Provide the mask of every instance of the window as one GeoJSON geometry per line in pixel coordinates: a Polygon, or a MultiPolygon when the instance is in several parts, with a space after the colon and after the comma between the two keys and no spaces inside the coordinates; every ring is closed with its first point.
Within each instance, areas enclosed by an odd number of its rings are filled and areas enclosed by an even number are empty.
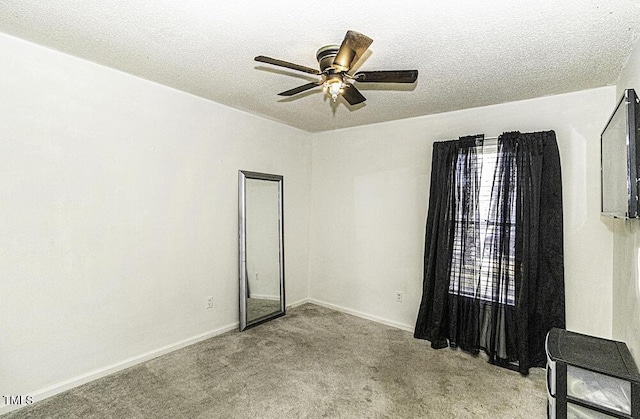
{"type": "MultiPolygon", "coordinates": [[[[459,156],[456,169],[456,206],[453,255],[449,288],[450,293],[490,302],[494,301],[513,306],[515,302],[515,199],[508,199],[512,203],[507,220],[496,218],[499,193],[503,193],[495,175],[498,167],[503,167],[497,143],[485,141],[483,145],[475,147],[469,155],[459,156]]],[[[509,190],[508,194],[515,194],[515,190],[509,190]]]]}

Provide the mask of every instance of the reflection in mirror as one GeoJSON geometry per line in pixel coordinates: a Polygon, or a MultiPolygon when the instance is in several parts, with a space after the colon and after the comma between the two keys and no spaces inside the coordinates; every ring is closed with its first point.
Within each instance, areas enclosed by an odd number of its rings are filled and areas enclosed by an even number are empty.
{"type": "Polygon", "coordinates": [[[240,287],[240,331],[285,314],[283,237],[282,208],[283,176],[244,171],[239,171],[239,265],[240,287]]]}

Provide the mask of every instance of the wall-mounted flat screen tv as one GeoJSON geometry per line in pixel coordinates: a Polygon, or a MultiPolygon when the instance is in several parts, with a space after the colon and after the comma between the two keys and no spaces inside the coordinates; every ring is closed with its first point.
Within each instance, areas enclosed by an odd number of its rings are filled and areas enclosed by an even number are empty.
{"type": "Polygon", "coordinates": [[[633,89],[627,89],[618,104],[601,135],[601,215],[618,218],[640,218],[640,204],[638,194],[639,190],[640,162],[640,105],[638,101],[638,97],[633,89]]]}

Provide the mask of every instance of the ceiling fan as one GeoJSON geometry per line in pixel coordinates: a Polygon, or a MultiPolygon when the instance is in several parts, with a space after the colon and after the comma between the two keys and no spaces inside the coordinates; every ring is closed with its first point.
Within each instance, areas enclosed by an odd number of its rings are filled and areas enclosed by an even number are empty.
{"type": "Polygon", "coordinates": [[[292,96],[322,85],[335,102],[339,94],[352,106],[364,102],[366,99],[354,85],[354,83],[413,83],[417,80],[418,70],[365,71],[361,71],[354,74],[349,73],[353,66],[362,56],[374,40],[360,33],[349,30],[340,46],[336,45],[328,45],[320,48],[316,54],[320,70],[264,56],[255,56],[255,61],[266,63],[320,76],[320,80],[313,82],[279,93],[280,96],[292,96]]]}

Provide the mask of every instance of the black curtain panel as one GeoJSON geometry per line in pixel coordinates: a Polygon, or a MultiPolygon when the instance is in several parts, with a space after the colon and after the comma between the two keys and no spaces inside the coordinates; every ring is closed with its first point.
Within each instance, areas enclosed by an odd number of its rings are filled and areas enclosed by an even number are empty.
{"type": "Polygon", "coordinates": [[[482,136],[464,137],[457,141],[434,143],[430,193],[425,242],[423,294],[415,329],[414,337],[429,340],[433,348],[458,347],[472,353],[484,350],[492,363],[516,369],[525,375],[531,366],[545,366],[544,337],[551,327],[565,327],[562,219],[562,196],[560,160],[554,131],[522,134],[518,132],[506,133],[499,137],[497,145],[487,146],[482,136]]]}
{"type": "Polygon", "coordinates": [[[503,134],[501,138],[504,146],[514,157],[518,171],[516,182],[516,263],[517,269],[515,278],[516,288],[516,338],[518,359],[520,363],[519,371],[523,373],[531,366],[543,367],[546,362],[544,343],[546,334],[552,327],[565,328],[565,298],[563,252],[563,228],[562,189],[560,159],[554,131],[523,134],[517,132],[503,134]]]}
{"type": "Polygon", "coordinates": [[[463,168],[476,164],[469,161],[476,158],[475,147],[482,142],[482,136],[466,137],[453,141],[435,142],[433,148],[429,201],[425,239],[424,273],[423,294],[415,331],[415,337],[429,340],[433,348],[440,349],[448,346],[449,328],[449,294],[452,260],[454,246],[456,209],[459,209],[456,194],[460,195],[464,178],[461,183],[457,173],[459,159],[463,168]]]}

